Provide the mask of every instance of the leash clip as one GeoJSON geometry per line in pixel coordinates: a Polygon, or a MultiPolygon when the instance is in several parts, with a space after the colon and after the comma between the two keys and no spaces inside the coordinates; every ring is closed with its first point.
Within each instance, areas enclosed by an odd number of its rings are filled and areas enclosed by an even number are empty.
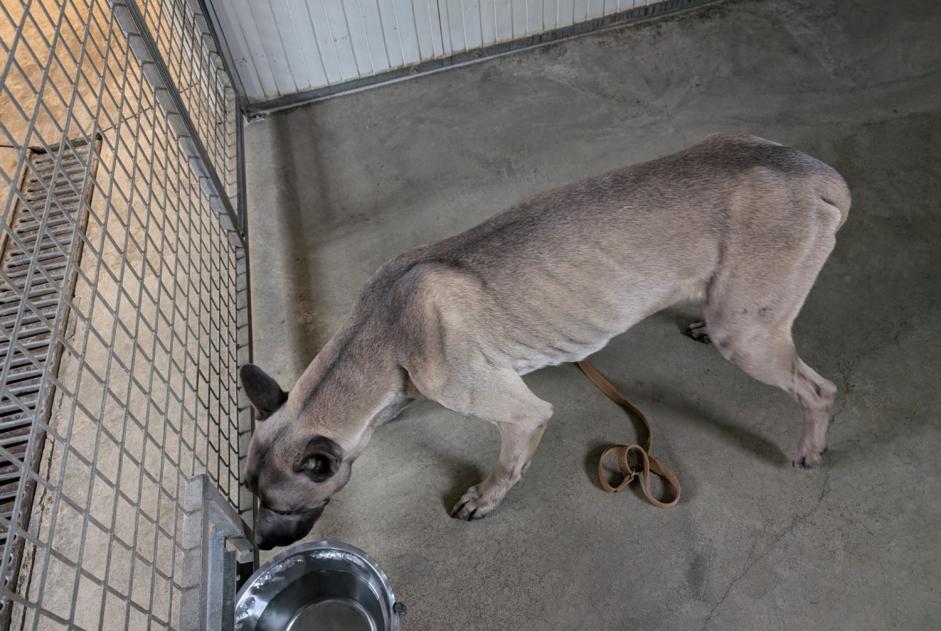
{"type": "Polygon", "coordinates": [[[643,455],[640,462],[635,461],[632,466],[630,455],[632,451],[639,450],[642,455],[644,450],[638,445],[632,444],[630,445],[614,445],[607,447],[601,455],[598,462],[598,473],[599,483],[604,490],[610,493],[616,493],[644,475],[643,455]],[[621,479],[615,484],[611,484],[608,477],[605,473],[603,464],[612,451],[617,451],[617,466],[621,479]]]}

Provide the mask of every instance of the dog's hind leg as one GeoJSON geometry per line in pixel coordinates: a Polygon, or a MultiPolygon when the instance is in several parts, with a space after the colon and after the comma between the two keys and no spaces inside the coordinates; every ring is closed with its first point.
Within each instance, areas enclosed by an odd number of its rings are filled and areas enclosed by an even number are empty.
{"type": "Polygon", "coordinates": [[[834,244],[833,231],[824,229],[808,237],[799,248],[768,252],[750,258],[740,253],[736,258],[736,264],[719,273],[707,292],[704,311],[711,341],[723,356],[763,383],[779,387],[792,396],[802,407],[804,416],[798,450],[792,464],[810,468],[820,463],[826,446],[826,435],[837,390],[833,384],[804,363],[798,355],[792,339],[791,326],[834,244]]]}
{"type": "Polygon", "coordinates": [[[496,424],[500,432],[501,440],[499,459],[495,470],[481,482],[469,488],[453,508],[451,515],[456,518],[467,520],[479,519],[492,512],[514,485],[521,479],[538,445],[553,410],[552,405],[533,394],[515,371],[490,368],[473,374],[472,378],[462,379],[455,376],[439,385],[422,381],[420,376],[413,375],[412,380],[425,396],[458,413],[473,415],[496,424]]]}
{"type": "Polygon", "coordinates": [[[794,346],[789,329],[757,330],[753,329],[743,334],[735,333],[724,335],[716,345],[722,354],[752,377],[766,384],[776,386],[788,393],[801,405],[804,415],[802,430],[797,453],[792,463],[802,467],[813,467],[821,462],[823,452],[826,448],[826,436],[831,412],[836,393],[836,385],[821,376],[801,360],[794,346]]]}

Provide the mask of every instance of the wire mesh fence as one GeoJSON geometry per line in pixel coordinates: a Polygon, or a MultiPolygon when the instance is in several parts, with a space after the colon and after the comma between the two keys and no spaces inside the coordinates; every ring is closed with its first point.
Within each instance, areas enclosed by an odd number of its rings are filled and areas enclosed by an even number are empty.
{"type": "Polygon", "coordinates": [[[237,192],[237,137],[235,131],[238,124],[237,96],[233,85],[209,28],[209,24],[199,0],[138,0],[137,5],[160,58],[166,66],[173,84],[185,107],[200,142],[217,175],[224,193],[235,203],[237,192]]]}
{"type": "Polygon", "coordinates": [[[186,479],[205,472],[230,503],[250,518],[251,496],[240,486],[239,471],[250,426],[250,412],[237,391],[237,366],[248,359],[249,345],[246,250],[239,220],[239,116],[233,89],[196,0],[5,0],[0,7],[0,164],[4,194],[0,199],[0,542],[0,629],[175,629],[186,584],[183,498],[186,479]]]}

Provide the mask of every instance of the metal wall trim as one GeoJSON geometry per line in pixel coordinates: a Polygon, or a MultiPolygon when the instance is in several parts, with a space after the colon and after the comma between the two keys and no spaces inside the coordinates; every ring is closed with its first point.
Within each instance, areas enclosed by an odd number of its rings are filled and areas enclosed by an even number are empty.
{"type": "MultiPolygon", "coordinates": [[[[563,40],[696,10],[721,3],[726,0],[665,0],[657,3],[642,6],[563,27],[512,40],[465,51],[445,57],[431,60],[339,83],[245,105],[244,110],[250,120],[270,113],[367,89],[489,60],[498,57],[555,43],[563,40]]],[[[211,5],[214,0],[206,0],[211,5]]]]}

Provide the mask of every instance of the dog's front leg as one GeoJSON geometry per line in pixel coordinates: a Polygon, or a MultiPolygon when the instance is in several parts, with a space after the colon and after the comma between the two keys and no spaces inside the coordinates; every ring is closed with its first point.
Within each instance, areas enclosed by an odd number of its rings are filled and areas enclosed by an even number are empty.
{"type": "Polygon", "coordinates": [[[498,423],[501,439],[499,462],[494,472],[478,484],[470,487],[457,503],[451,513],[452,517],[470,521],[486,516],[500,503],[506,494],[521,478],[529,464],[545,429],[548,417],[543,421],[535,417],[525,421],[503,422],[498,423]]]}
{"type": "Polygon", "coordinates": [[[509,369],[496,369],[482,361],[462,364],[459,371],[448,372],[440,367],[434,370],[409,370],[412,382],[423,395],[456,412],[473,415],[496,424],[501,434],[501,445],[498,465],[492,474],[466,492],[451,512],[453,517],[469,520],[482,518],[494,510],[507,493],[522,477],[537,447],[553,410],[552,405],[533,394],[517,373],[509,369]]]}

